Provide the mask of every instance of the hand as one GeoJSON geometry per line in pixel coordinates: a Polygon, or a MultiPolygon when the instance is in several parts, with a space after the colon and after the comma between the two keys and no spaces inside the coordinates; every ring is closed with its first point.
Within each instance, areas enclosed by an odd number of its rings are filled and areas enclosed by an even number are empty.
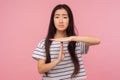
{"type": "Polygon", "coordinates": [[[72,41],[73,37],[72,35],[71,37],[67,37],[54,39],[50,39],[50,40],[55,41],[64,42],[68,42],[72,41]]]}
{"type": "Polygon", "coordinates": [[[63,51],[63,42],[61,42],[60,47],[60,51],[58,57],[58,61],[60,62],[64,59],[65,55],[65,53],[63,51]]]}

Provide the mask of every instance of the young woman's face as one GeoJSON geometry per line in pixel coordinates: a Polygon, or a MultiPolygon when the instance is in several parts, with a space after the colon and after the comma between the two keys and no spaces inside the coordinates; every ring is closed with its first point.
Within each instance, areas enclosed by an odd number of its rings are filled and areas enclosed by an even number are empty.
{"type": "Polygon", "coordinates": [[[54,24],[57,30],[61,31],[65,31],[67,28],[69,23],[69,19],[67,11],[64,9],[60,9],[56,10],[54,17],[54,24]]]}

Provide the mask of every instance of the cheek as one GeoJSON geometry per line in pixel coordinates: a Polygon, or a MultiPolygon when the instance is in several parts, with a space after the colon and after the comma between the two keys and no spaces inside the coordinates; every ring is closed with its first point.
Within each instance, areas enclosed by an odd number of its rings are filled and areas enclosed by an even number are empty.
{"type": "Polygon", "coordinates": [[[69,23],[69,19],[68,19],[65,21],[66,25],[70,24],[69,23]]]}
{"type": "Polygon", "coordinates": [[[57,25],[58,24],[58,20],[56,19],[54,19],[54,25],[57,25]]]}

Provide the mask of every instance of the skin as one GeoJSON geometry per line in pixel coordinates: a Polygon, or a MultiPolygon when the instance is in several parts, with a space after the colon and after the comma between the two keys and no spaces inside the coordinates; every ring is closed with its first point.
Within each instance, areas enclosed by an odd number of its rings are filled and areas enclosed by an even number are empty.
{"type": "Polygon", "coordinates": [[[70,41],[75,41],[79,42],[81,41],[87,43],[85,44],[89,46],[94,45],[96,45],[100,43],[100,39],[96,38],[98,37],[88,36],[77,36],[65,37],[67,36],[66,34],[66,30],[68,26],[69,22],[69,19],[67,11],[64,9],[60,9],[56,10],[54,18],[54,24],[56,28],[56,33],[54,37],[54,39],[50,39],[50,40],[55,41],[59,41],[61,43],[60,47],[60,51],[58,55],[58,58],[55,60],[51,62],[46,64],[45,61],[46,60],[38,60],[38,72],[41,74],[45,73],[46,72],[47,72],[53,68],[63,60],[65,56],[65,53],[63,51],[63,42],[65,41],[69,42],[70,41]]]}
{"type": "Polygon", "coordinates": [[[67,11],[64,9],[60,9],[56,10],[54,18],[54,24],[56,28],[56,33],[54,37],[55,38],[60,38],[68,36],[66,34],[66,30],[68,26],[69,22],[69,19],[67,11]]]}
{"type": "Polygon", "coordinates": [[[68,28],[69,20],[68,14],[66,10],[64,9],[58,9],[55,13],[54,20],[54,24],[56,28],[57,32],[56,30],[57,33],[55,34],[59,34],[59,32],[62,32],[63,35],[63,32],[65,36],[66,34],[66,29],[68,28]]]}

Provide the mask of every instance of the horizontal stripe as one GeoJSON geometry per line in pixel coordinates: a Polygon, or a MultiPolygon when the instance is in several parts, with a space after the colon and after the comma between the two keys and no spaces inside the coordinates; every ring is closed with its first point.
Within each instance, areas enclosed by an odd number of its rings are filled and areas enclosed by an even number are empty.
{"type": "Polygon", "coordinates": [[[36,55],[32,55],[32,58],[37,59],[41,59],[45,60],[45,57],[36,55]]]}
{"type": "MultiPolygon", "coordinates": [[[[50,79],[51,78],[60,77],[68,76],[71,77],[71,75],[73,72],[72,70],[71,72],[67,73],[69,72],[64,72],[64,75],[63,73],[55,74],[49,74],[50,79]]],[[[86,74],[87,73],[82,73],[78,72],[81,74],[77,76],[85,76],[86,74]]]]}
{"type": "MultiPolygon", "coordinates": [[[[73,62],[68,62],[70,63],[66,63],[57,65],[58,66],[67,65],[73,62]]],[[[82,65],[84,64],[79,64],[82,65]]]]}
{"type": "MultiPolygon", "coordinates": [[[[50,73],[56,73],[59,72],[57,73],[62,72],[72,70],[74,70],[74,67],[70,67],[68,68],[58,69],[50,71],[50,73]]],[[[85,70],[86,69],[82,68],[81,67],[80,72],[85,72],[85,70]]]]}
{"type": "MultiPolygon", "coordinates": [[[[74,67],[73,64],[68,64],[70,65],[64,66],[65,65],[61,66],[60,65],[55,67],[50,71],[54,70],[63,69],[67,68],[74,67]]],[[[80,66],[80,69],[84,69],[84,65],[82,63],[80,66]]]]}
{"type": "MultiPolygon", "coordinates": [[[[70,69],[68,70],[64,69],[64,71],[54,72],[49,72],[49,74],[55,74],[67,72],[69,73],[69,70],[71,72],[72,71],[73,73],[74,69],[70,69]]],[[[83,69],[81,69],[85,71],[80,71],[79,73],[84,73],[86,71],[83,69]]]]}
{"type": "Polygon", "coordinates": [[[75,78],[71,79],[71,77],[65,78],[60,79],[62,80],[79,80],[83,77],[86,77],[86,73],[85,75],[75,76],[75,78]]]}
{"type": "MultiPolygon", "coordinates": [[[[44,77],[48,78],[48,80],[52,79],[52,80],[56,79],[54,80],[62,80],[69,79],[71,80],[71,74],[73,73],[74,69],[74,65],[71,59],[70,52],[69,54],[68,47],[68,43],[70,42],[63,42],[63,52],[65,52],[65,56],[63,60],[52,69],[48,72],[48,76],[50,77],[48,77],[44,74],[43,73],[43,78],[46,78],[44,77]]],[[[79,78],[84,77],[86,76],[86,72],[85,71],[83,62],[82,57],[82,52],[83,54],[86,50],[85,51],[86,46],[85,48],[85,43],[81,42],[76,42],[75,53],[78,58],[80,66],[80,70],[78,74],[76,75],[75,79],[81,77],[79,78]]],[[[37,47],[34,51],[32,57],[36,59],[44,59],[44,60],[46,59],[45,46],[45,39],[44,39],[40,41],[37,47]]],[[[60,51],[60,42],[52,42],[50,46],[50,51],[51,61],[53,61],[57,59],[60,51]]]]}
{"type": "Polygon", "coordinates": [[[40,56],[45,57],[45,55],[36,53],[35,53],[32,55],[36,55],[40,56]]]}
{"type": "Polygon", "coordinates": [[[38,52],[39,53],[45,54],[45,51],[41,50],[34,50],[34,53],[38,52]]]}
{"type": "MultiPolygon", "coordinates": [[[[55,49],[53,48],[58,49],[60,48],[60,47],[60,45],[53,45],[49,47],[55,49]]],[[[63,48],[68,48],[68,45],[64,45],[63,43],[63,48]]],[[[76,46],[75,49],[80,49],[80,46],[76,46]]]]}

